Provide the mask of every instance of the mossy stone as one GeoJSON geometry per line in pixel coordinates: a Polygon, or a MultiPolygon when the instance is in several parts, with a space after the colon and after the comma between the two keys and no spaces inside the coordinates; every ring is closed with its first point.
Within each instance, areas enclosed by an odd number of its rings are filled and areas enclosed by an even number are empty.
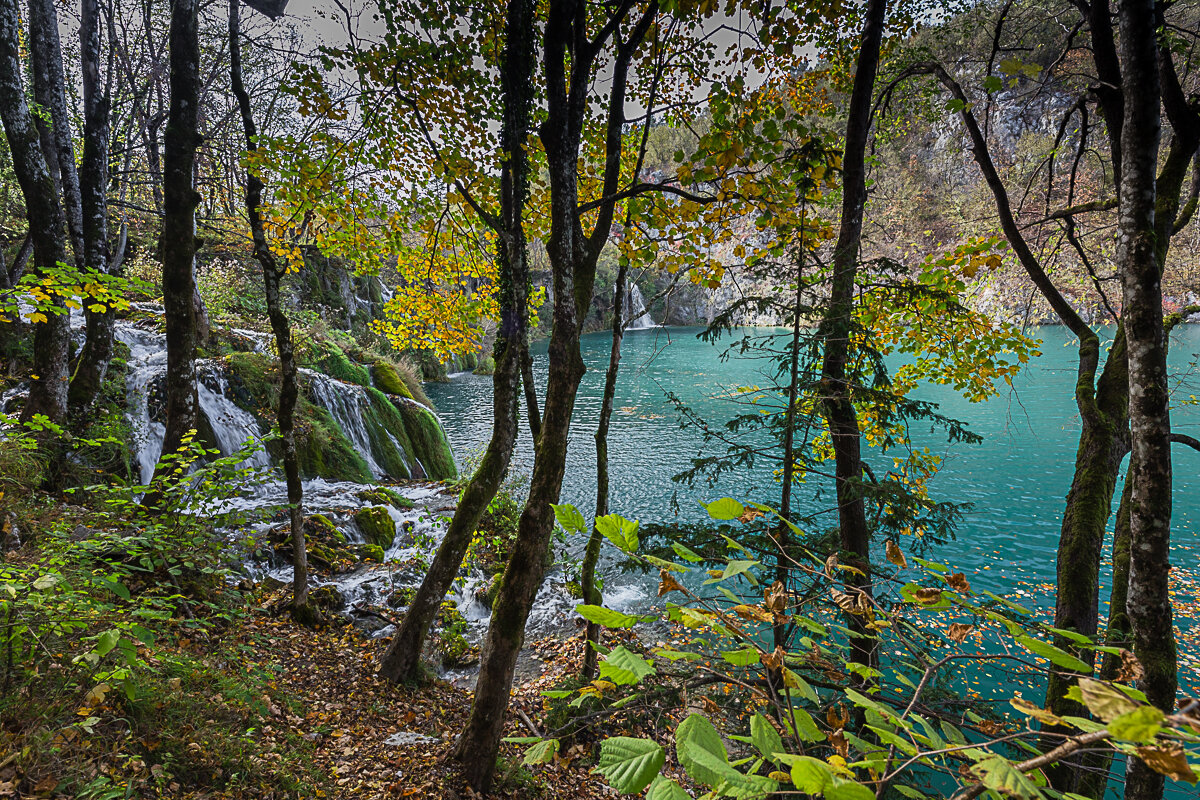
{"type": "Polygon", "coordinates": [[[406,430],[415,450],[416,457],[424,468],[427,477],[434,480],[448,480],[457,476],[457,471],[452,452],[443,430],[436,416],[427,408],[417,403],[409,401],[401,403],[400,410],[403,416],[406,430]]]}
{"type": "Polygon", "coordinates": [[[474,370],[474,374],[481,375],[490,375],[494,374],[496,367],[494,358],[490,355],[478,360],[478,364],[474,370]]]}
{"type": "Polygon", "coordinates": [[[309,602],[319,609],[329,611],[337,611],[344,607],[346,603],[345,597],[337,587],[331,584],[313,588],[309,593],[309,602]]]}
{"type": "MultiPolygon", "coordinates": [[[[370,403],[363,415],[370,441],[372,454],[379,465],[387,474],[396,479],[425,478],[425,471],[419,468],[420,453],[415,450],[403,418],[395,405],[383,392],[373,387],[366,389],[370,403]]],[[[399,398],[401,404],[412,402],[399,398]]]]}
{"type": "Polygon", "coordinates": [[[383,506],[369,506],[358,510],[355,515],[355,520],[368,542],[384,549],[391,547],[395,536],[395,524],[387,508],[383,506]]]}
{"type": "Polygon", "coordinates": [[[384,549],[378,546],[371,544],[363,544],[361,548],[364,560],[367,560],[382,563],[384,559],[384,549]]]}
{"type": "Polygon", "coordinates": [[[373,477],[367,463],[345,436],[336,422],[326,410],[302,398],[297,403],[296,449],[301,473],[305,477],[319,477],[331,480],[364,483],[371,481],[373,477]]]}
{"type": "Polygon", "coordinates": [[[319,370],[332,377],[339,380],[364,386],[371,386],[370,374],[365,367],[352,361],[338,344],[330,341],[323,341],[316,345],[313,361],[319,370]]]}
{"type": "Polygon", "coordinates": [[[416,506],[412,501],[387,487],[374,487],[376,488],[363,490],[356,493],[356,498],[375,505],[389,505],[400,510],[410,510],[416,506]]]}
{"type": "Polygon", "coordinates": [[[371,374],[375,387],[386,394],[401,396],[413,400],[412,394],[391,364],[383,360],[377,360],[372,367],[371,374]]]}

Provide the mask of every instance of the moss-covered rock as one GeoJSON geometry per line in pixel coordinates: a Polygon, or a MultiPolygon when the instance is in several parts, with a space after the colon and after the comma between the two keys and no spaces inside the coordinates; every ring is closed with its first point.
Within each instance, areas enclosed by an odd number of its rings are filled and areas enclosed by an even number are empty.
{"type": "Polygon", "coordinates": [[[366,367],[352,361],[337,343],[327,340],[315,343],[310,358],[312,362],[311,366],[321,372],[339,380],[363,386],[371,386],[370,375],[366,367]]]}
{"type": "Polygon", "coordinates": [[[371,544],[365,544],[360,547],[364,560],[367,560],[382,563],[384,559],[384,551],[382,547],[371,544]]]}
{"type": "Polygon", "coordinates": [[[355,515],[355,520],[368,543],[381,547],[385,550],[392,545],[395,535],[395,524],[387,508],[383,506],[369,506],[358,510],[355,515]]]}
{"type": "Polygon", "coordinates": [[[365,460],[356,450],[327,411],[302,398],[297,402],[296,415],[296,448],[301,473],[306,477],[320,477],[329,480],[340,480],[364,483],[371,481],[373,477],[365,460]]]}
{"type": "MultiPolygon", "coordinates": [[[[405,421],[395,404],[382,392],[373,388],[367,388],[369,405],[363,415],[369,437],[373,457],[380,467],[393,478],[402,480],[426,477],[425,470],[420,468],[421,452],[415,448],[410,438],[405,421]]],[[[413,402],[397,398],[401,404],[413,402]]]]}
{"type": "Polygon", "coordinates": [[[400,510],[411,510],[415,505],[412,501],[388,487],[374,487],[376,488],[363,490],[356,493],[356,498],[375,505],[389,505],[400,510]]]}
{"type": "Polygon", "coordinates": [[[385,393],[413,399],[412,393],[398,374],[393,365],[382,359],[375,362],[371,370],[371,376],[375,387],[385,393]]]}
{"type": "Polygon", "coordinates": [[[335,585],[329,584],[311,589],[309,593],[309,602],[317,608],[323,611],[338,611],[346,605],[346,599],[340,590],[335,585]]]}
{"type": "Polygon", "coordinates": [[[447,480],[457,476],[457,471],[451,449],[438,419],[428,408],[412,401],[401,402],[400,408],[408,436],[412,443],[416,457],[420,462],[427,477],[436,480],[447,480]]]}

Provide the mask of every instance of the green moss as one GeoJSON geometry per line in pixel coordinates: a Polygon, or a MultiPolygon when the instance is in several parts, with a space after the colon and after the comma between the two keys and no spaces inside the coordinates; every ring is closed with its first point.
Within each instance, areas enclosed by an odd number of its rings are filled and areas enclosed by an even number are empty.
{"type": "Polygon", "coordinates": [[[309,593],[309,603],[319,609],[327,611],[337,611],[346,605],[345,595],[335,586],[331,584],[313,588],[309,593]]]}
{"type": "Polygon", "coordinates": [[[492,356],[488,355],[478,361],[478,364],[474,370],[474,374],[481,375],[493,375],[496,367],[494,358],[492,356]]]}
{"type": "Polygon", "coordinates": [[[403,418],[391,400],[378,389],[367,388],[370,405],[363,415],[369,437],[373,456],[378,464],[387,474],[396,479],[408,479],[422,476],[413,470],[412,464],[415,452],[403,418]]]}
{"type": "Polygon", "coordinates": [[[375,505],[389,505],[400,510],[411,510],[415,505],[412,501],[387,487],[377,487],[372,489],[359,491],[355,494],[357,498],[375,505]]]}
{"type": "Polygon", "coordinates": [[[301,473],[306,477],[321,477],[330,480],[341,480],[364,483],[372,480],[371,472],[362,456],[357,452],[327,411],[302,398],[297,402],[296,417],[296,448],[301,473]]]}
{"type": "Polygon", "coordinates": [[[336,379],[364,386],[371,386],[371,381],[369,372],[365,367],[350,360],[341,347],[334,342],[325,340],[318,343],[314,346],[312,359],[314,368],[336,379]]]}
{"type": "Polygon", "coordinates": [[[469,662],[473,651],[463,635],[467,627],[466,621],[454,602],[446,600],[442,602],[439,614],[440,629],[438,635],[436,650],[442,662],[443,667],[456,667],[469,662]]]}
{"type": "Polygon", "coordinates": [[[406,430],[415,450],[411,451],[423,466],[428,478],[436,480],[447,480],[456,477],[457,471],[451,449],[440,424],[436,417],[428,408],[412,402],[401,403],[400,410],[403,416],[406,430]]]}
{"type": "Polygon", "coordinates": [[[388,362],[382,359],[375,362],[371,370],[371,374],[375,387],[381,391],[393,395],[398,395],[409,399],[413,399],[411,392],[397,373],[395,368],[388,362]]]}
{"type": "Polygon", "coordinates": [[[474,370],[478,367],[479,361],[478,356],[474,351],[470,351],[461,356],[460,361],[460,365],[463,370],[474,370]]]}
{"type": "Polygon", "coordinates": [[[368,560],[376,562],[382,563],[384,559],[384,550],[380,546],[369,544],[361,545],[361,549],[364,560],[368,560]]]}
{"type": "Polygon", "coordinates": [[[235,384],[233,395],[234,402],[245,409],[258,414],[271,413],[277,408],[279,395],[279,373],[277,363],[273,358],[261,353],[238,352],[230,355],[227,360],[228,370],[235,384]]]}
{"type": "Polygon", "coordinates": [[[369,506],[361,509],[355,513],[355,521],[369,543],[387,549],[392,545],[395,535],[395,523],[386,507],[380,506],[369,506]]]}

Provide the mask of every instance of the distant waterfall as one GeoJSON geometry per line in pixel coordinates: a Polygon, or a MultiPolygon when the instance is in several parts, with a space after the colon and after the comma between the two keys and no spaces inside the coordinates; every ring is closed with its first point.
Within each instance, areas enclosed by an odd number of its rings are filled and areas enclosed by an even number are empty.
{"type": "Polygon", "coordinates": [[[639,330],[657,327],[645,304],[644,296],[636,284],[630,283],[624,299],[623,318],[630,321],[627,326],[627,330],[639,330]]]}

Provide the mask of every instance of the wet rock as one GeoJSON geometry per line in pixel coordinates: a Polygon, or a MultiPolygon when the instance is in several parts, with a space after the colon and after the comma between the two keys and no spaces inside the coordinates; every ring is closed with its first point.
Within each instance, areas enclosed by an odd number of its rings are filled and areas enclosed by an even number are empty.
{"type": "Polygon", "coordinates": [[[393,544],[396,531],[395,523],[386,507],[382,506],[371,506],[360,509],[355,515],[355,520],[368,543],[385,550],[393,544]]]}

